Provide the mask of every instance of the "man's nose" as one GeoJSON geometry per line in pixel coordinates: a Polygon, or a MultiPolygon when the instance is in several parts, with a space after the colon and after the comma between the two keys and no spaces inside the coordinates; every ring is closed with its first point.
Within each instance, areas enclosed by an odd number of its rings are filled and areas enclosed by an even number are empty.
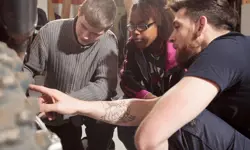
{"type": "Polygon", "coordinates": [[[81,37],[86,40],[90,39],[89,38],[89,32],[87,31],[83,32],[82,31],[81,37]]]}
{"type": "Polygon", "coordinates": [[[129,33],[133,36],[139,35],[141,33],[139,31],[135,29],[136,30],[134,30],[129,33]]]}

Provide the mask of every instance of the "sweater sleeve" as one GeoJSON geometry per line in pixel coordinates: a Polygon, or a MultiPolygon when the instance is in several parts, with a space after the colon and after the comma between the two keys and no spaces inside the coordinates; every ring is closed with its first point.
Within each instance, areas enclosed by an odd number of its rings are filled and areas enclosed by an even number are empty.
{"type": "Polygon", "coordinates": [[[26,61],[23,67],[24,72],[28,72],[32,77],[39,74],[43,73],[45,69],[46,64],[48,57],[48,48],[46,40],[48,35],[49,33],[47,26],[44,26],[39,32],[36,36],[34,40],[31,45],[30,49],[31,49],[29,54],[26,57],[26,61]]]}

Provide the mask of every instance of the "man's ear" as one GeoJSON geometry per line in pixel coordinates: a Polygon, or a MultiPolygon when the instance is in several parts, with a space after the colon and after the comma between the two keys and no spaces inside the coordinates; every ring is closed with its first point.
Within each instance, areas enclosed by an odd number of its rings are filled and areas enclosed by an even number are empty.
{"type": "Polygon", "coordinates": [[[207,18],[205,16],[201,16],[197,22],[197,33],[199,37],[201,34],[202,33],[205,31],[207,24],[207,18]]]}

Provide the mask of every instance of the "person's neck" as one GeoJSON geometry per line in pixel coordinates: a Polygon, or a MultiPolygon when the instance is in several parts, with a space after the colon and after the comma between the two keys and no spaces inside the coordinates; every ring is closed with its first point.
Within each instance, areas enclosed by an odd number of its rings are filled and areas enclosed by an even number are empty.
{"type": "Polygon", "coordinates": [[[217,38],[224,35],[229,33],[231,31],[227,30],[215,30],[211,28],[209,29],[207,33],[208,33],[205,37],[205,39],[202,45],[202,49],[204,49],[206,47],[213,41],[217,38]]]}

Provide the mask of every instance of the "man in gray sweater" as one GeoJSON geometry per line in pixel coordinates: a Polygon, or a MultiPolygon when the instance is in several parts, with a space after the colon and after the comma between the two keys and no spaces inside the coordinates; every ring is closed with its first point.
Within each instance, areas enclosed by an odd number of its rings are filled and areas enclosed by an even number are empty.
{"type": "MultiPolygon", "coordinates": [[[[117,41],[115,35],[108,29],[113,25],[116,13],[116,7],[113,0],[86,0],[79,8],[78,14],[76,18],[68,19],[63,19],[50,22],[42,28],[32,43],[30,53],[27,57],[24,67],[24,71],[29,72],[32,77],[44,73],[46,73],[44,86],[57,89],[74,97],[79,99],[90,100],[104,100],[109,99],[114,95],[117,84],[117,65],[118,56],[117,41]]],[[[64,150],[83,150],[83,146],[81,140],[81,124],[76,122],[77,119],[79,122],[79,117],[72,117],[66,120],[64,116],[56,114],[53,120],[44,120],[48,128],[60,137],[64,150]]],[[[88,150],[107,150],[112,140],[114,126],[109,125],[89,118],[84,118],[83,122],[86,127],[86,133],[88,140],[88,150]]]]}

